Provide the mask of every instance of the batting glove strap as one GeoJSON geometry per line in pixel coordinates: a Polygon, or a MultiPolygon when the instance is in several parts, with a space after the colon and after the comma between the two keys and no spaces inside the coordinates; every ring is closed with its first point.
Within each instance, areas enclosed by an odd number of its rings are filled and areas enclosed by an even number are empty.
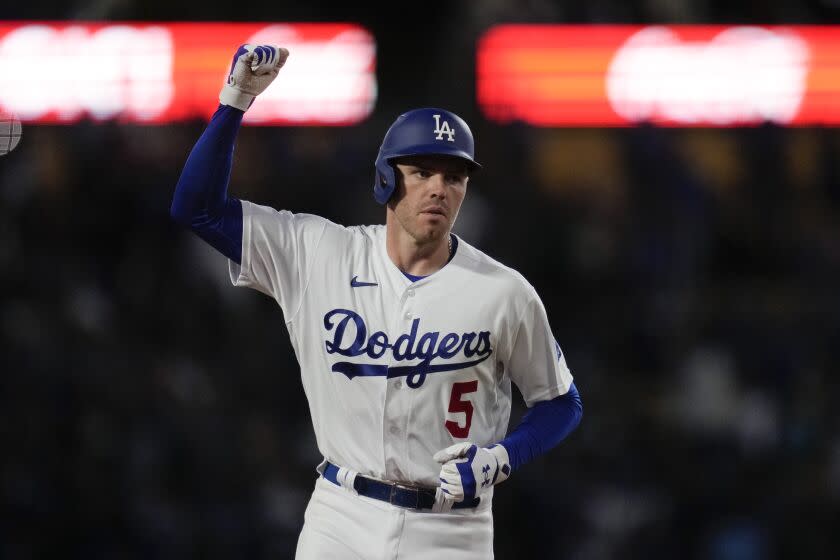
{"type": "Polygon", "coordinates": [[[435,454],[434,459],[443,465],[440,472],[440,488],[449,498],[455,501],[472,500],[509,477],[511,470],[507,449],[500,445],[494,445],[488,448],[481,448],[469,442],[464,442],[449,447],[435,454]]]}
{"type": "Polygon", "coordinates": [[[497,461],[498,468],[493,485],[498,484],[508,479],[511,473],[511,469],[509,455],[507,450],[503,445],[495,444],[485,449],[498,460],[497,461]]]}
{"type": "Polygon", "coordinates": [[[245,111],[250,107],[256,97],[240,91],[230,86],[224,85],[220,93],[219,98],[221,104],[226,105],[245,111]]]}
{"type": "Polygon", "coordinates": [[[256,45],[244,44],[239,47],[233,58],[228,76],[219,96],[219,100],[223,104],[245,111],[250,107],[256,96],[263,92],[276,77],[288,56],[288,51],[275,45],[256,45]]]}

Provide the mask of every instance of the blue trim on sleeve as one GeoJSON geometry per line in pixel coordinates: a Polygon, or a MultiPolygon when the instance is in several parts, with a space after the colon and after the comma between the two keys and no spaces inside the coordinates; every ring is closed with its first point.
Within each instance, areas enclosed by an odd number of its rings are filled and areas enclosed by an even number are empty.
{"type": "Polygon", "coordinates": [[[241,264],[243,222],[241,203],[238,199],[228,196],[227,191],[231,171],[235,139],[241,124],[244,112],[232,107],[220,104],[207,127],[191,151],[175,189],[169,215],[175,220],[188,227],[217,250],[232,260],[241,264]]]}
{"type": "Polygon", "coordinates": [[[522,421],[515,430],[499,443],[508,451],[511,467],[513,471],[556,446],[578,426],[582,416],[582,400],[573,382],[567,393],[551,400],[539,402],[525,414],[522,421]]]}

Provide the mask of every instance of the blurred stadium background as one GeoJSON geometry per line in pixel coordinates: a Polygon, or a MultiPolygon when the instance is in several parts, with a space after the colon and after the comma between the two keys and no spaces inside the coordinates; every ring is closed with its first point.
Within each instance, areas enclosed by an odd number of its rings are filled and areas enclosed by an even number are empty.
{"type": "MultiPolygon", "coordinates": [[[[834,406],[840,396],[836,369],[840,331],[840,137],[835,123],[818,121],[837,107],[836,91],[813,122],[790,126],[772,119],[739,127],[635,124],[631,126],[540,126],[479,106],[476,87],[477,43],[492,26],[505,23],[606,24],[830,24],[840,16],[837,0],[732,3],[712,0],[548,2],[540,1],[435,2],[423,6],[252,2],[227,5],[119,0],[64,2],[33,0],[0,8],[5,25],[27,20],[267,22],[351,22],[367,30],[376,42],[376,95],[368,115],[346,126],[253,126],[242,129],[236,151],[231,193],[259,203],[322,215],[345,225],[382,222],[382,211],[371,198],[372,165],[382,134],[398,113],[416,106],[444,106],[461,114],[472,125],[484,171],[473,179],[456,231],[491,255],[522,272],[541,294],[584,401],[583,424],[562,446],[524,468],[500,489],[494,502],[497,558],[607,559],[620,558],[763,559],[836,558],[840,547],[840,428],[834,406]]],[[[119,119],[24,124],[21,144],[0,163],[0,558],[291,558],[319,458],[282,314],[271,300],[255,292],[230,288],[224,259],[168,219],[168,208],[183,162],[205,124],[201,115],[170,124],[129,123],[119,119]]],[[[33,51],[26,67],[35,75],[53,72],[55,59],[33,51]]],[[[840,49],[828,52],[827,81],[840,81],[840,49]]],[[[0,96],[13,94],[7,75],[0,96]]],[[[524,410],[519,404],[510,421],[514,426],[524,410]]]]}

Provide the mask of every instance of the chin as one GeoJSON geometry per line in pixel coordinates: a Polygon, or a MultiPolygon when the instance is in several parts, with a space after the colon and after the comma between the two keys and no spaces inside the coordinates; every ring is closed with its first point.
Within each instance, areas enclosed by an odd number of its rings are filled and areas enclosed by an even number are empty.
{"type": "Polygon", "coordinates": [[[442,227],[440,228],[434,228],[424,229],[420,231],[417,237],[418,241],[425,242],[425,243],[437,241],[446,236],[447,229],[442,227]]]}

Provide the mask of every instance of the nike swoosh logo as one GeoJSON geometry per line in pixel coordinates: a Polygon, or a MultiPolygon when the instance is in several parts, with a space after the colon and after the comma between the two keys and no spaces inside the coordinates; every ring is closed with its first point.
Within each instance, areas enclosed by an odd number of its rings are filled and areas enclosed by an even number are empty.
{"type": "Polygon", "coordinates": [[[358,281],[358,276],[354,276],[351,280],[350,285],[354,288],[358,287],[373,286],[378,286],[378,284],[379,283],[358,281]]]}

